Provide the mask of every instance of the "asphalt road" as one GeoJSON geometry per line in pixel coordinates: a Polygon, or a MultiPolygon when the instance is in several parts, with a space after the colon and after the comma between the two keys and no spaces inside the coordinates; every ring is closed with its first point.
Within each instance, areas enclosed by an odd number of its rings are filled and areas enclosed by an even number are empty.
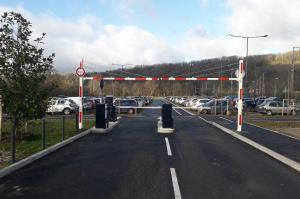
{"type": "MultiPolygon", "coordinates": [[[[140,199],[148,199],[153,198],[168,199],[181,198],[185,199],[244,198],[268,198],[273,199],[280,198],[300,198],[300,175],[295,171],[234,138],[208,125],[195,116],[191,116],[183,110],[179,110],[181,114],[173,112],[175,125],[175,133],[166,135],[156,133],[156,127],[157,117],[161,114],[159,109],[147,110],[137,117],[123,117],[118,125],[108,134],[91,134],[36,162],[0,180],[0,198],[67,198],[140,199]],[[167,146],[166,138],[168,138],[169,148],[167,146]]],[[[160,106],[163,102],[159,100],[154,100],[152,106],[160,106]]]]}
{"type": "MultiPolygon", "coordinates": [[[[272,132],[272,131],[261,128],[245,123],[244,123],[242,127],[242,135],[273,150],[294,160],[300,163],[300,140],[296,139],[283,135],[272,132]]],[[[229,117],[221,115],[217,116],[213,115],[202,115],[200,116],[208,120],[213,121],[223,126],[232,130],[236,130],[237,129],[237,125],[236,118],[229,117]]]]}

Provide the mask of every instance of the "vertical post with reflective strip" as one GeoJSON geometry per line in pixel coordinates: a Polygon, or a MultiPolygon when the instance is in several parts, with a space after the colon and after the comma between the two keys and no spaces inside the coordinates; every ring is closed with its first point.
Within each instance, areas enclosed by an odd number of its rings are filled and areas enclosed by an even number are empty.
{"type": "MultiPolygon", "coordinates": [[[[83,101],[82,99],[83,95],[83,77],[79,77],[79,107],[78,122],[78,128],[81,129],[83,128],[83,101]]],[[[83,68],[83,61],[81,61],[80,64],[80,68],[83,68]]]]}
{"type": "Polygon", "coordinates": [[[243,108],[243,69],[243,60],[240,60],[239,63],[238,81],[238,112],[238,116],[237,121],[238,119],[237,127],[237,131],[240,132],[242,131],[242,126],[243,118],[242,114],[243,108]]]}

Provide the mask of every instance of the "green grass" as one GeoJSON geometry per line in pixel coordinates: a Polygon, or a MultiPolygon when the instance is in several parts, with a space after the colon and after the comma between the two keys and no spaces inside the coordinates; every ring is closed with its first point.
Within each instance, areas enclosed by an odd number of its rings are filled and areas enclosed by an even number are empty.
{"type": "MultiPolygon", "coordinates": [[[[22,137],[21,139],[18,132],[16,143],[16,157],[17,161],[25,158],[29,156],[42,150],[42,143],[41,128],[42,124],[41,120],[37,120],[28,122],[27,133],[22,133],[22,137]]],[[[3,123],[2,136],[3,140],[0,142],[0,168],[4,168],[10,164],[10,155],[11,146],[10,137],[10,133],[12,130],[12,126],[11,122],[7,121],[3,123]]],[[[46,135],[46,148],[62,141],[62,119],[57,119],[47,118],[45,123],[46,135]]],[[[65,139],[66,139],[75,135],[78,134],[75,124],[75,118],[65,118],[65,139]]],[[[85,129],[91,128],[94,124],[94,120],[84,120],[83,125],[85,129]]],[[[25,132],[24,126],[18,131],[21,132],[25,132]]]]}
{"type": "Polygon", "coordinates": [[[271,121],[253,121],[249,120],[248,122],[259,126],[272,129],[285,128],[300,128],[300,122],[290,121],[275,121],[277,122],[271,121]]]}

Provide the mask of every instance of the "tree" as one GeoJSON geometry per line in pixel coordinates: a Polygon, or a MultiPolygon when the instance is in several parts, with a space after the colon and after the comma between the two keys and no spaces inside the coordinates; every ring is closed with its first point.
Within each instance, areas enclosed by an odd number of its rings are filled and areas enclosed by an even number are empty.
{"type": "Polygon", "coordinates": [[[44,58],[44,49],[39,47],[42,43],[45,36],[45,32],[39,37],[32,40],[32,32],[31,30],[32,24],[21,15],[21,14],[13,12],[5,12],[0,19],[0,93],[3,98],[4,110],[9,114],[14,125],[15,130],[21,122],[29,119],[38,118],[44,115],[47,105],[47,98],[53,86],[44,84],[47,77],[52,71],[54,54],[44,58]]]}

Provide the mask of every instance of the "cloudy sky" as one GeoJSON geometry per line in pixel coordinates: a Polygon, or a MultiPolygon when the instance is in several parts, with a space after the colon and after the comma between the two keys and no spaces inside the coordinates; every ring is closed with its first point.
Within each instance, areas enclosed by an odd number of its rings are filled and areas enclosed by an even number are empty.
{"type": "Polygon", "coordinates": [[[142,64],[151,64],[165,62],[178,62],[232,55],[245,56],[246,43],[244,39],[228,37],[229,34],[254,36],[269,34],[267,38],[253,39],[249,41],[249,54],[277,53],[291,50],[293,46],[300,46],[300,0],[294,0],[175,0],[35,0],[0,0],[0,15],[5,11],[16,11],[21,13],[33,23],[34,34],[47,33],[45,43],[46,53],[56,53],[55,66],[56,70],[63,72],[72,72],[78,65],[81,57],[91,69],[101,71],[113,68],[112,63],[137,65],[142,64]]]}

